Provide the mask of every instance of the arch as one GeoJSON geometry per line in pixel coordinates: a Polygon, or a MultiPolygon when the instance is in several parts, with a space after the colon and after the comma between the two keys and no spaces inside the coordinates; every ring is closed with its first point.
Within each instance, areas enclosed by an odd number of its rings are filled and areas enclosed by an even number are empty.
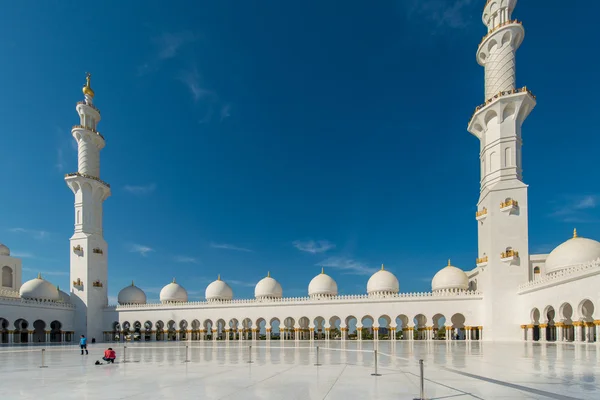
{"type": "Polygon", "coordinates": [[[353,340],[357,339],[359,323],[358,324],[358,319],[354,316],[353,315],[349,315],[344,319],[345,327],[347,331],[348,339],[353,340]]]}
{"type": "Polygon", "coordinates": [[[588,299],[583,299],[580,303],[578,307],[578,311],[579,319],[582,321],[589,322],[593,322],[594,320],[593,316],[595,309],[594,305],[592,301],[588,299]]]}
{"type": "Polygon", "coordinates": [[[291,317],[286,317],[283,322],[284,328],[285,329],[283,333],[285,337],[286,340],[290,340],[295,339],[295,330],[294,332],[295,326],[295,319],[291,317]]]}
{"type": "Polygon", "coordinates": [[[486,112],[484,119],[484,121],[487,127],[489,125],[491,121],[498,118],[498,116],[495,110],[488,110],[488,112],[486,112]]]}
{"type": "Polygon", "coordinates": [[[269,322],[269,326],[271,330],[270,334],[270,338],[273,339],[277,340],[281,339],[281,332],[280,328],[281,326],[281,322],[279,318],[275,317],[272,317],[269,322]]]}
{"type": "Polygon", "coordinates": [[[487,48],[487,52],[489,53],[491,52],[493,48],[498,46],[498,42],[494,39],[493,39],[489,41],[487,48]]]}
{"type": "Polygon", "coordinates": [[[390,316],[384,314],[379,317],[377,321],[378,331],[378,340],[387,340],[391,339],[394,334],[392,331],[392,320],[390,316]]]}
{"type": "Polygon", "coordinates": [[[242,322],[242,324],[244,339],[247,340],[251,339],[251,332],[253,325],[252,320],[249,318],[244,318],[242,322]]]}
{"type": "Polygon", "coordinates": [[[540,267],[538,266],[536,266],[533,270],[534,280],[536,280],[540,279],[541,273],[540,267]]]}
{"type": "Polygon", "coordinates": [[[437,339],[441,340],[445,338],[445,332],[446,318],[443,314],[439,313],[437,313],[432,317],[432,321],[433,339],[437,339]]]}
{"type": "Polygon", "coordinates": [[[550,305],[545,308],[543,316],[545,317],[546,323],[545,332],[545,336],[547,341],[556,341],[557,335],[555,323],[555,319],[556,313],[554,307],[550,305]]]}
{"type": "Polygon", "coordinates": [[[140,341],[142,338],[141,330],[142,326],[141,322],[137,321],[135,321],[133,325],[133,340],[136,341],[140,341]]]}
{"type": "Polygon", "coordinates": [[[490,167],[490,172],[494,172],[500,169],[500,157],[498,152],[494,151],[493,150],[490,154],[490,163],[489,161],[490,167]]]}
{"type": "Polygon", "coordinates": [[[34,331],[33,336],[33,343],[37,343],[46,342],[46,331],[45,333],[46,323],[42,320],[36,320],[33,324],[34,331]]]}
{"type": "Polygon", "coordinates": [[[258,336],[257,339],[261,340],[265,340],[267,331],[266,333],[267,324],[265,318],[261,317],[260,317],[255,321],[256,332],[258,336]]]}
{"type": "Polygon", "coordinates": [[[128,321],[124,321],[122,325],[122,335],[124,339],[124,340],[128,341],[131,340],[131,334],[130,330],[131,326],[129,322],[128,321]]]}
{"type": "Polygon", "coordinates": [[[396,326],[396,338],[399,339],[408,339],[407,334],[408,325],[409,319],[406,315],[402,314],[400,314],[395,318],[396,326]]]}
{"type": "MultiPolygon", "coordinates": [[[[335,315],[329,318],[329,335],[330,339],[333,339],[342,338],[343,335],[345,340],[346,337],[347,339],[347,336],[346,331],[341,329],[342,328],[341,323],[342,323],[341,318],[335,315]]],[[[317,317],[320,318],[322,317],[317,317]]]]}
{"type": "Polygon", "coordinates": [[[501,40],[501,45],[502,47],[506,45],[506,44],[511,42],[511,32],[509,29],[503,36],[501,40]]]}
{"type": "MultiPolygon", "coordinates": [[[[224,338],[224,332],[226,327],[226,323],[224,319],[220,318],[215,322],[215,326],[213,327],[213,334],[216,334],[216,340],[223,340],[224,338]]],[[[213,340],[215,339],[214,337],[213,340]]]]}
{"type": "Polygon", "coordinates": [[[455,313],[451,318],[452,328],[454,331],[455,338],[458,340],[464,340],[465,338],[465,323],[466,319],[464,315],[461,313],[455,313]]]}
{"type": "Polygon", "coordinates": [[[4,344],[9,343],[9,333],[8,329],[9,325],[9,321],[7,319],[0,317],[0,343],[4,344]]]}
{"type": "Polygon", "coordinates": [[[540,311],[537,309],[539,308],[533,308],[530,313],[531,322],[534,324],[539,324],[540,320],[540,311]]]}
{"type": "Polygon", "coordinates": [[[361,318],[360,322],[361,326],[360,327],[362,334],[362,339],[365,340],[372,340],[374,337],[372,328],[377,326],[376,324],[376,320],[370,315],[366,315],[361,318]]]}
{"type": "Polygon", "coordinates": [[[148,320],[144,322],[143,329],[143,333],[144,341],[151,341],[152,339],[151,337],[152,333],[152,329],[153,325],[151,321],[148,320]]]}
{"type": "Polygon", "coordinates": [[[305,317],[301,317],[298,321],[299,329],[298,333],[301,340],[309,340],[310,338],[310,329],[309,331],[310,322],[309,318],[304,316],[305,317]]]}
{"type": "Polygon", "coordinates": [[[559,315],[562,321],[563,322],[568,323],[572,323],[573,311],[573,309],[570,303],[566,302],[560,306],[559,311],[559,315]]]}
{"type": "Polygon", "coordinates": [[[29,322],[22,318],[18,318],[14,323],[14,329],[15,327],[13,341],[15,343],[28,343],[29,341],[28,332],[29,322]]]}
{"type": "Polygon", "coordinates": [[[504,165],[505,167],[509,167],[512,166],[512,150],[510,147],[506,147],[505,150],[504,161],[504,165]]]}
{"type": "Polygon", "coordinates": [[[510,103],[504,107],[503,112],[502,121],[506,120],[508,118],[513,116],[514,115],[516,111],[516,107],[514,103],[510,103]]]}
{"type": "Polygon", "coordinates": [[[191,324],[191,340],[200,340],[200,330],[201,324],[199,320],[198,319],[194,319],[191,324]]]}
{"type": "Polygon", "coordinates": [[[12,268],[8,266],[4,266],[3,268],[2,266],[1,282],[3,287],[6,287],[13,288],[13,272],[12,268]]]}
{"type": "Polygon", "coordinates": [[[156,328],[156,333],[155,331],[156,337],[156,341],[163,341],[165,337],[165,334],[164,329],[165,325],[163,321],[162,320],[160,320],[155,323],[156,328]]]}
{"type": "Polygon", "coordinates": [[[472,279],[474,280],[469,281],[469,290],[472,291],[476,291],[478,290],[477,287],[478,284],[477,279],[472,279]]]}
{"type": "Polygon", "coordinates": [[[184,319],[179,322],[179,326],[178,337],[179,340],[187,340],[188,334],[187,330],[188,326],[188,324],[187,320],[184,319]]]}
{"type": "Polygon", "coordinates": [[[207,340],[213,339],[212,338],[212,330],[214,325],[212,321],[213,320],[207,319],[205,320],[204,320],[202,324],[204,331],[205,336],[203,337],[207,340]]]}

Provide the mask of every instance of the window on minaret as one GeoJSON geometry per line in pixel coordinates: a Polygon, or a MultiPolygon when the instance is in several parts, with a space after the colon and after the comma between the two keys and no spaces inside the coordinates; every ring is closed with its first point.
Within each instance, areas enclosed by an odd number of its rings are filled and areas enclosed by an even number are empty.
{"type": "Polygon", "coordinates": [[[2,269],[2,286],[12,288],[13,286],[13,273],[12,268],[8,267],[9,266],[4,266],[2,269]]]}
{"type": "Polygon", "coordinates": [[[534,280],[535,280],[539,279],[540,275],[541,272],[539,267],[535,267],[533,273],[534,271],[534,280]]]}

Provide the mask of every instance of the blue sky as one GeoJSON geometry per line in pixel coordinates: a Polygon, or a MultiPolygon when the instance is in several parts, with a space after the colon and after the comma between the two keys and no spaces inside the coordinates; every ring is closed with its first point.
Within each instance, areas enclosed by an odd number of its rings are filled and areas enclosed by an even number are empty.
{"type": "MultiPolygon", "coordinates": [[[[324,267],[337,281],[341,293],[364,293],[368,277],[382,263],[399,278],[402,291],[428,291],[431,277],[452,258],[454,265],[471,270],[477,255],[475,210],[479,192],[478,141],[465,130],[473,109],[484,100],[483,69],[475,61],[476,46],[486,31],[480,20],[483,1],[399,0],[367,5],[362,2],[269,2],[187,2],[129,1],[116,7],[104,2],[20,2],[3,6],[0,42],[4,62],[0,64],[0,130],[2,134],[0,240],[23,258],[25,280],[42,271],[50,281],[68,287],[69,238],[73,228],[73,196],[62,177],[78,167],[70,127],[78,122],[74,106],[80,100],[85,71],[93,72],[92,83],[103,118],[98,128],[108,141],[102,153],[102,178],[111,184],[113,195],[105,203],[105,237],[109,244],[109,293],[112,299],[133,278],[153,300],[173,276],[188,289],[191,299],[201,299],[206,285],[220,273],[239,297],[252,297],[254,284],[269,272],[282,283],[285,296],[305,296],[309,280],[324,267]]],[[[600,239],[596,117],[600,87],[597,71],[595,16],[600,13],[600,4],[587,2],[584,9],[555,0],[538,7],[532,2],[519,2],[514,17],[525,22],[526,38],[517,55],[517,81],[537,94],[538,105],[524,125],[524,179],[530,186],[530,245],[533,252],[546,252],[569,237],[574,226],[582,236],[600,239]]]]}

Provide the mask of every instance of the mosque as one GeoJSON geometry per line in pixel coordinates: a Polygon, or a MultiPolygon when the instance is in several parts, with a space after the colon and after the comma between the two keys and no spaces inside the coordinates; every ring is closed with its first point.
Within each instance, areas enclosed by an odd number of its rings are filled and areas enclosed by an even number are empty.
{"type": "Polygon", "coordinates": [[[600,319],[595,320],[595,304],[600,301],[600,242],[576,234],[547,254],[530,254],[528,239],[528,186],[522,181],[522,124],[536,105],[536,98],[528,89],[515,87],[515,53],[525,37],[522,23],[511,18],[517,0],[487,0],[481,19],[488,30],[477,48],[476,60],[485,70],[485,102],[476,108],[468,124],[468,131],[480,141],[480,195],[474,217],[478,230],[478,256],[470,270],[465,271],[448,263],[433,277],[430,293],[403,293],[395,276],[383,267],[368,279],[365,294],[339,295],[336,281],[323,270],[309,282],[307,297],[285,298],[281,285],[269,274],[255,285],[255,299],[235,299],[231,287],[220,277],[206,288],[205,301],[190,302],[185,287],[174,280],[160,291],[160,303],[147,303],[144,291],[133,283],[118,292],[118,305],[109,305],[107,293],[108,246],[103,237],[103,203],[111,194],[110,185],[100,178],[100,151],[105,145],[105,139],[96,128],[102,116],[94,104],[89,73],[83,90],[84,100],[77,103],[76,108],[80,121],[71,130],[78,147],[78,169],[64,178],[74,195],[74,232],[69,245],[71,283],[67,293],[40,276],[22,284],[22,260],[11,256],[8,246],[0,245],[0,342],[6,344],[49,342],[57,343],[72,342],[82,334],[100,341],[138,340],[143,341],[182,341],[217,340],[230,341],[395,340],[538,341],[600,342],[600,319]]]}

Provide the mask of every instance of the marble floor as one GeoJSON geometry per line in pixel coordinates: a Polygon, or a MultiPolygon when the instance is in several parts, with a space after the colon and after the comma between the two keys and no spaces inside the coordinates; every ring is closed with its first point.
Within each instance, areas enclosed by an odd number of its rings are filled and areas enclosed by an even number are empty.
{"type": "Polygon", "coordinates": [[[0,399],[133,399],[267,399],[271,400],[316,399],[413,399],[419,397],[419,359],[424,359],[425,383],[425,398],[430,399],[600,399],[600,345],[590,344],[493,343],[439,342],[378,342],[378,376],[374,376],[374,342],[368,342],[264,342],[202,342],[132,343],[111,345],[117,352],[117,362],[113,365],[93,365],[101,357],[105,346],[101,344],[91,345],[89,356],[81,356],[78,348],[73,346],[46,346],[45,368],[41,368],[41,346],[0,346],[0,399]],[[315,346],[319,346],[319,366],[315,366],[317,354],[315,346]],[[250,354],[253,362],[248,364],[250,354]]]}

